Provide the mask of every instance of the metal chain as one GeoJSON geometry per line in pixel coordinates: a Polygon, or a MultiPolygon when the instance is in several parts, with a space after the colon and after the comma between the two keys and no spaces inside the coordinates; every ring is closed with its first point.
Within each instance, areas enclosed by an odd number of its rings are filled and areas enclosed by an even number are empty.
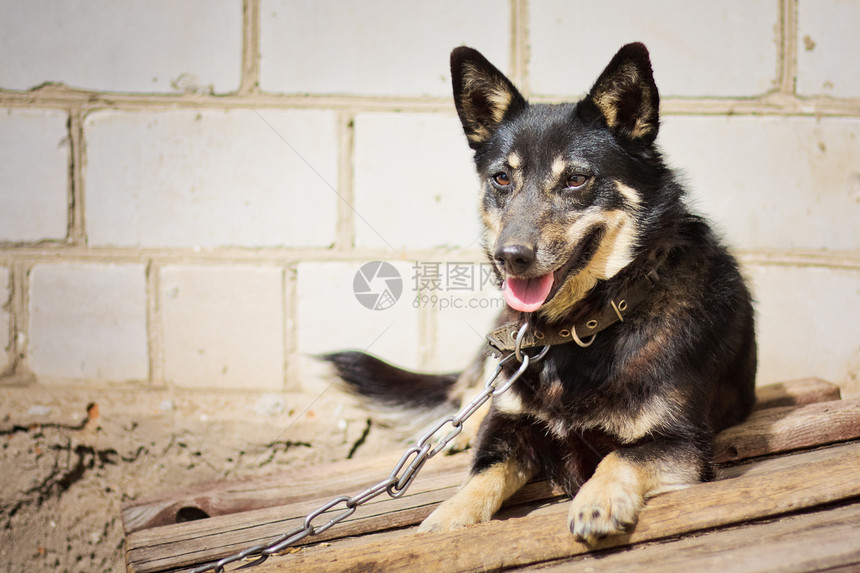
{"type": "Polygon", "coordinates": [[[462,432],[464,422],[478,410],[493,396],[507,391],[529,366],[543,359],[550,347],[546,346],[533,357],[522,351],[520,345],[528,326],[525,322],[517,333],[515,352],[501,358],[492,373],[484,383],[484,389],[458,412],[440,419],[421,437],[415,445],[406,450],[387,478],[353,496],[338,496],[307,515],[302,525],[284,534],[272,542],[253,546],[218,561],[194,568],[189,573],[224,573],[224,566],[256,556],[256,560],[239,567],[243,569],[260,564],[272,556],[308,537],[322,533],[350,516],[362,505],[384,493],[393,498],[399,498],[405,493],[427,460],[442,452],[451,441],[462,432]],[[519,368],[499,387],[495,386],[504,366],[514,359],[521,361],[519,368]],[[324,523],[316,526],[313,522],[323,514],[337,508],[341,505],[341,511],[324,523]],[[442,431],[448,426],[449,430],[442,436],[442,431]]]}

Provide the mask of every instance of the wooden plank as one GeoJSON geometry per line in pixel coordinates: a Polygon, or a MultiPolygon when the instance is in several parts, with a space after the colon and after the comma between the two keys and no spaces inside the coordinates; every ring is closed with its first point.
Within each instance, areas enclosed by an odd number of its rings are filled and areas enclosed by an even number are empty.
{"type": "MultiPolygon", "coordinates": [[[[347,460],[257,477],[205,484],[190,488],[161,493],[124,504],[121,510],[125,535],[145,529],[178,523],[180,511],[184,508],[193,508],[211,516],[228,515],[257,509],[287,505],[304,501],[310,497],[331,497],[347,492],[356,492],[380,481],[389,473],[397,460],[394,455],[364,460],[347,460]]],[[[425,471],[427,475],[456,471],[464,471],[469,462],[467,455],[442,457],[425,471]]]]}
{"type": "MultiPolygon", "coordinates": [[[[129,536],[126,543],[129,571],[151,572],[162,571],[217,559],[256,544],[270,542],[285,532],[301,524],[304,515],[330,499],[326,497],[287,507],[272,508],[142,531],[129,536]]],[[[418,477],[413,487],[402,499],[380,498],[364,506],[353,516],[321,535],[308,540],[314,543],[333,539],[417,524],[440,502],[452,495],[463,477],[457,473],[418,477]]],[[[763,465],[766,473],[800,463],[796,455],[721,470],[720,477],[757,476],[756,467],[763,465]]],[[[558,495],[543,484],[531,484],[518,501],[527,502],[558,495]]],[[[812,452],[803,455],[809,460],[820,461],[817,457],[830,454],[812,452]]]]}
{"type": "MultiPolygon", "coordinates": [[[[181,519],[181,512],[191,509],[196,513],[211,516],[226,515],[258,509],[292,504],[307,498],[310,491],[313,496],[335,495],[348,491],[352,491],[379,481],[379,476],[388,471],[393,464],[391,456],[366,460],[348,460],[327,464],[323,467],[304,468],[256,477],[205,484],[143,497],[123,504],[121,512],[125,535],[144,529],[178,523],[181,519]]],[[[758,387],[756,409],[779,406],[802,405],[839,398],[839,387],[815,377],[758,387]]],[[[463,471],[468,463],[468,456],[460,455],[435,461],[424,472],[445,471],[463,471]]]]}
{"type": "MultiPolygon", "coordinates": [[[[306,515],[333,498],[329,496],[307,499],[302,503],[281,507],[269,508],[139,531],[128,536],[126,557],[129,571],[148,573],[184,567],[220,558],[256,544],[271,542],[284,533],[301,525],[306,515]]],[[[359,535],[382,528],[401,527],[418,523],[432,511],[436,504],[453,495],[463,478],[459,472],[434,476],[419,476],[414,486],[401,498],[378,498],[362,506],[361,511],[320,535],[314,537],[314,543],[347,535],[359,535]]],[[[356,489],[351,493],[359,493],[361,489],[356,489]]]]}
{"type": "Polygon", "coordinates": [[[624,571],[628,573],[648,573],[656,570],[664,573],[711,572],[754,573],[764,571],[775,573],[786,571],[816,571],[860,565],[860,502],[807,514],[791,516],[775,521],[760,523],[718,531],[667,543],[654,543],[611,554],[591,555],[549,567],[541,566],[540,571],[551,573],[586,573],[596,571],[624,571]]]}
{"type": "MultiPolygon", "coordinates": [[[[333,498],[329,496],[304,500],[302,504],[248,512],[237,516],[222,516],[169,527],[155,528],[134,533],[127,541],[128,571],[147,573],[187,567],[234,553],[253,545],[272,541],[284,533],[301,525],[306,515],[333,498]]],[[[337,527],[313,537],[313,543],[414,525],[421,522],[437,504],[454,495],[464,476],[458,472],[431,476],[419,476],[420,483],[400,499],[378,499],[362,506],[362,511],[340,523],[337,527]]],[[[529,503],[559,496],[561,492],[550,487],[547,482],[537,482],[526,486],[505,505],[529,503]]],[[[324,523],[326,518],[321,516],[318,523],[324,523]]]]}
{"type": "MultiPolygon", "coordinates": [[[[213,560],[236,552],[246,547],[270,541],[301,524],[304,515],[331,499],[335,495],[314,493],[314,497],[287,506],[264,509],[140,531],[128,536],[126,544],[130,571],[153,572],[213,560]]],[[[718,437],[716,443],[717,461],[735,461],[754,455],[794,449],[796,444],[779,436],[780,432],[791,431],[792,424],[801,422],[805,430],[800,434],[803,445],[824,444],[835,435],[841,441],[849,438],[851,428],[855,437],[860,437],[860,400],[845,400],[824,404],[777,410],[772,417],[767,410],[754,413],[749,421],[729,430],[729,438],[718,437]]],[[[451,496],[461,482],[466,466],[455,471],[439,472],[423,471],[406,496],[397,500],[379,498],[336,527],[308,541],[315,542],[416,524],[426,517],[436,504],[451,496]]],[[[511,501],[521,503],[558,496],[560,492],[538,482],[511,501]]],[[[356,494],[363,488],[356,484],[335,493],[356,494]]],[[[450,459],[436,458],[428,465],[428,469],[438,463],[455,465],[450,459]]],[[[387,475],[387,468],[371,483],[376,483],[387,475]]],[[[313,487],[305,485],[305,491],[313,491],[313,487]]]]}
{"type": "MultiPolygon", "coordinates": [[[[597,549],[630,545],[773,517],[855,498],[860,490],[860,442],[833,447],[823,460],[818,452],[798,454],[794,457],[807,456],[815,462],[791,464],[787,469],[774,469],[765,475],[742,475],[735,478],[702,484],[683,490],[667,493],[651,499],[632,533],[609,538],[599,543],[597,549]]],[[[491,571],[552,561],[586,553],[590,548],[574,540],[566,528],[567,503],[559,503],[541,515],[485,523],[444,534],[404,534],[394,542],[370,543],[347,549],[333,547],[274,558],[256,569],[261,573],[284,571],[338,572],[343,571],[491,571]]]]}
{"type": "MultiPolygon", "coordinates": [[[[717,468],[716,480],[729,479],[745,476],[772,476],[774,472],[802,466],[812,463],[825,462],[831,459],[835,448],[840,447],[832,445],[801,452],[795,452],[776,457],[760,458],[717,468]]],[[[307,545],[291,551],[300,551],[306,555],[322,548],[326,545],[332,545],[341,548],[362,545],[379,541],[399,543],[399,538],[410,531],[401,529],[388,531],[371,532],[359,537],[349,537],[338,539],[331,544],[307,545]]],[[[544,515],[557,511],[556,504],[561,503],[566,504],[570,499],[565,497],[547,501],[534,501],[530,503],[503,508],[493,519],[500,520],[530,516],[544,515]]]]}
{"type": "Polygon", "coordinates": [[[775,407],[798,406],[841,399],[840,386],[818,378],[812,377],[761,386],[756,389],[756,410],[775,407]]]}
{"type": "Polygon", "coordinates": [[[853,399],[811,404],[798,407],[778,407],[754,412],[747,421],[721,432],[714,441],[714,459],[718,462],[726,462],[805,448],[817,445],[844,441],[860,437],[860,399],[853,399]]]}

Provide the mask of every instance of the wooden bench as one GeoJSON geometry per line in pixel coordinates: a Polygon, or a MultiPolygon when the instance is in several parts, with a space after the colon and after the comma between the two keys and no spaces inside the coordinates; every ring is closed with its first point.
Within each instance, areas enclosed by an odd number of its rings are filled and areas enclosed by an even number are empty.
{"type": "MultiPolygon", "coordinates": [[[[715,441],[715,459],[719,464],[717,480],[650,499],[633,532],[606,540],[592,550],[574,540],[566,528],[567,499],[544,482],[532,482],[507,502],[495,520],[446,534],[417,534],[414,527],[461,484],[468,467],[468,454],[434,457],[402,498],[378,497],[339,524],[252,569],[260,573],[276,571],[490,571],[538,567],[574,571],[594,570],[595,565],[618,571],[789,570],[813,571],[860,565],[860,400],[840,400],[838,386],[816,379],[807,379],[759,388],[757,408],[746,422],[722,432],[715,441]]],[[[302,523],[305,515],[338,495],[353,495],[385,478],[401,454],[394,451],[391,456],[372,460],[342,462],[161,494],[125,503],[122,510],[128,571],[139,573],[181,571],[275,539],[302,523]],[[206,514],[208,518],[180,523],[176,522],[206,514]]]]}

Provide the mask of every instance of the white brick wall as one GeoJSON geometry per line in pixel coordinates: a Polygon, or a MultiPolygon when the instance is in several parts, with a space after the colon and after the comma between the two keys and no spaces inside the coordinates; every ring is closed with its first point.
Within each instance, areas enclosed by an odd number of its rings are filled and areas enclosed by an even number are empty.
{"type": "Polygon", "coordinates": [[[235,91],[239,86],[241,70],[242,26],[242,0],[184,0],[180,2],[169,0],[90,0],[86,2],[71,0],[0,0],[0,52],[6,55],[0,61],[0,84],[4,89],[25,90],[47,82],[60,82],[77,88],[122,92],[181,92],[186,90],[221,93],[235,91]]]}
{"type": "Polygon", "coordinates": [[[284,383],[284,291],[282,270],[275,267],[196,267],[178,266],[164,268],[161,273],[160,299],[163,319],[165,381],[182,387],[272,389],[281,389],[284,383]]]}
{"type": "Polygon", "coordinates": [[[732,245],[748,249],[852,249],[860,246],[860,227],[856,224],[833,224],[837,221],[860,221],[860,118],[757,117],[698,117],[676,116],[665,120],[660,138],[671,164],[681,168],[688,178],[693,205],[713,218],[727,235],[732,245]]]}
{"type": "Polygon", "coordinates": [[[809,268],[748,265],[747,270],[757,302],[760,364],[759,384],[809,376],[816,376],[831,380],[843,379],[845,372],[855,371],[860,364],[860,341],[857,337],[857,326],[860,322],[860,276],[857,271],[816,267],[809,268]],[[852,325],[853,330],[842,328],[841,325],[852,325]]]}
{"type": "Polygon", "coordinates": [[[442,274],[446,278],[441,291],[425,290],[421,292],[419,300],[421,305],[428,305],[435,325],[434,339],[435,345],[432,363],[444,371],[460,371],[481,351],[485,341],[485,335],[495,327],[497,317],[504,306],[504,302],[490,275],[489,265],[482,261],[478,264],[454,263],[464,269],[472,269],[474,274],[458,275],[453,267],[446,267],[442,274]]]}
{"type": "Polygon", "coordinates": [[[470,152],[456,116],[450,115],[376,113],[357,115],[355,122],[355,208],[362,220],[356,223],[356,245],[364,246],[399,248],[452,247],[475,247],[480,234],[480,224],[477,212],[479,189],[470,152]]]}
{"type": "Polygon", "coordinates": [[[305,246],[328,246],[335,235],[337,194],[328,186],[337,184],[338,145],[335,120],[332,113],[315,111],[245,110],[183,110],[153,113],[106,111],[88,116],[85,126],[87,153],[86,219],[90,244],[130,247],[305,246]]]}
{"type": "MultiPolygon", "coordinates": [[[[397,303],[387,309],[377,310],[367,309],[354,296],[354,276],[366,261],[352,262],[304,263],[297,266],[297,297],[296,319],[297,349],[301,354],[315,355],[344,349],[361,350],[387,359],[403,367],[412,368],[421,367],[424,350],[421,343],[420,331],[422,322],[421,313],[412,307],[412,264],[407,262],[393,262],[401,278],[403,291],[397,303]]],[[[370,284],[371,292],[380,292],[385,288],[379,280],[370,284]]]]}
{"type": "Polygon", "coordinates": [[[29,338],[28,358],[32,371],[44,381],[67,382],[71,380],[120,382],[146,380],[148,376],[147,307],[145,267],[139,264],[115,265],[111,264],[62,263],[35,265],[30,275],[29,338]]]}
{"type": "Polygon", "coordinates": [[[494,317],[495,291],[414,290],[415,265],[480,260],[477,183],[450,97],[448,53],[456,44],[474,45],[537,100],[549,102],[581,96],[622,43],[639,40],[648,44],[662,98],[662,144],[671,163],[685,170],[694,207],[712,216],[747,265],[759,303],[761,382],[814,374],[842,383],[846,392],[860,394],[860,342],[853,313],[860,279],[860,80],[851,59],[858,49],[859,4],[851,0],[728,0],[721,2],[557,0],[319,0],[132,1],[0,0],[0,351],[0,370],[17,380],[34,377],[37,383],[142,383],[144,387],[270,390],[310,388],[300,357],[345,348],[367,349],[399,365],[427,370],[455,370],[469,360],[494,317]],[[363,262],[392,260],[405,282],[398,305],[382,312],[364,309],[353,295],[353,277],[363,262]],[[817,316],[791,337],[804,314],[817,316]],[[11,340],[22,354],[11,361],[11,340]]]}
{"type": "Polygon", "coordinates": [[[10,360],[9,351],[10,353],[10,314],[8,310],[11,306],[11,294],[10,275],[9,270],[5,267],[0,266],[0,373],[4,373],[9,366],[10,360]]]}
{"type": "Polygon", "coordinates": [[[854,0],[799,0],[798,53],[798,93],[805,95],[829,95],[837,97],[860,97],[860,76],[855,65],[850,64],[860,51],[860,36],[857,32],[860,27],[860,4],[854,0]]]}
{"type": "Polygon", "coordinates": [[[529,4],[531,33],[530,74],[532,92],[540,94],[585,94],[619,46],[634,41],[644,41],[651,51],[656,80],[663,96],[751,96],[763,93],[776,87],[779,4],[772,0],[725,0],[718,2],[679,2],[675,0],[651,0],[645,4],[636,0],[617,0],[610,2],[599,0],[531,0],[529,4]]]}
{"type": "Polygon", "coordinates": [[[46,239],[64,239],[67,233],[69,160],[70,156],[67,124],[68,114],[58,110],[0,109],[0,242],[34,242],[46,239]]]}
{"type": "Polygon", "coordinates": [[[510,9],[506,0],[436,0],[432,2],[405,2],[398,0],[377,0],[370,2],[351,0],[263,0],[261,10],[261,86],[263,90],[284,93],[363,94],[390,96],[425,95],[445,97],[449,94],[450,76],[446,57],[452,47],[466,43],[485,50],[503,69],[507,68],[507,47],[510,41],[510,9]]]}

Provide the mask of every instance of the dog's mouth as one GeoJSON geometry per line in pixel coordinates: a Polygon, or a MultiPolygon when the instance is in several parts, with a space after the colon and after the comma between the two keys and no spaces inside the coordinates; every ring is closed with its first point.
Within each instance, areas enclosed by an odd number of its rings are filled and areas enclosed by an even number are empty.
{"type": "Polygon", "coordinates": [[[533,312],[540,308],[548,298],[555,282],[554,271],[538,277],[528,278],[507,277],[502,284],[502,291],[505,302],[514,309],[523,312],[533,312]]]}
{"type": "Polygon", "coordinates": [[[588,233],[564,264],[553,271],[534,277],[523,277],[509,276],[505,278],[502,284],[502,292],[505,302],[515,310],[528,313],[536,311],[553,298],[569,278],[575,275],[585,268],[595,253],[603,231],[602,227],[597,227],[588,233]]]}

